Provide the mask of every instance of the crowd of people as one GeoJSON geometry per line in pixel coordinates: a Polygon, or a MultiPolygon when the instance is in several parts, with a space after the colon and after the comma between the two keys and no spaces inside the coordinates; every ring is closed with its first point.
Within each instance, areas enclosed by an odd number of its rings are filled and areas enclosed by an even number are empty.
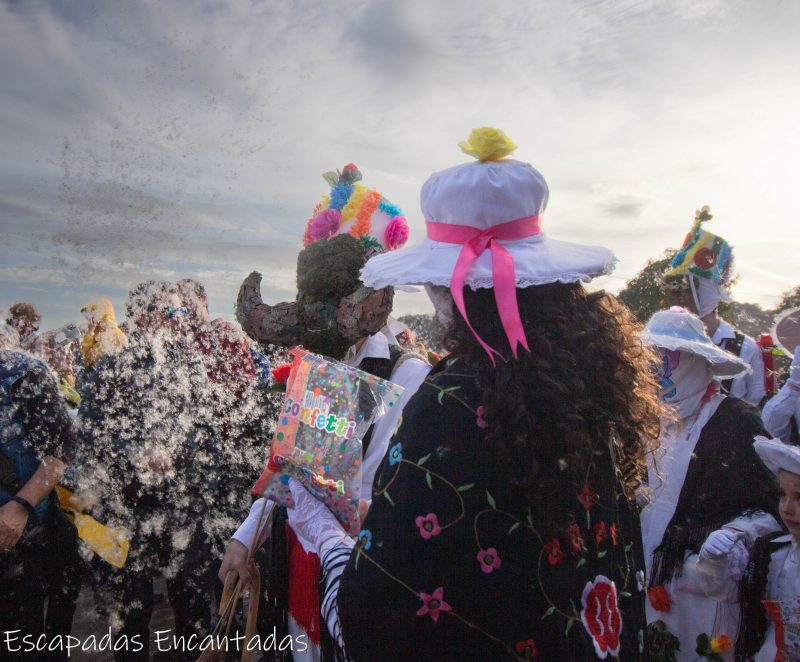
{"type": "MultiPolygon", "coordinates": [[[[81,310],[86,322],[39,334],[40,315],[30,302],[11,305],[0,334],[0,632],[57,640],[70,634],[82,579],[90,584],[97,610],[110,622],[115,660],[196,660],[198,649],[151,649],[154,577],[163,576],[178,638],[201,640],[214,630],[223,584],[232,577],[258,589],[258,630],[276,644],[249,659],[621,660],[800,660],[800,445],[800,347],[778,394],[767,393],[761,348],[717,315],[731,282],[732,247],[706,228],[712,214],[703,207],[662,281],[669,305],[641,326],[611,294],[586,291],[583,283],[613,270],[615,257],[605,248],[549,239],[541,230],[550,190],[540,172],[508,156],[517,148],[500,130],[482,128],[460,146],[476,161],[431,175],[420,192],[427,239],[407,248],[408,229],[401,209],[363,183],[355,165],[324,175],[332,190],[312,210],[297,263],[296,300],[269,306],[261,297],[259,273],[243,282],[235,308],[239,325],[210,317],[205,289],[195,280],[143,282],[129,292],[121,325],[109,299],[95,300],[81,310]],[[250,490],[266,461],[289,366],[285,350],[297,345],[404,387],[397,405],[372,424],[362,441],[360,528],[355,536],[295,477],[287,480],[293,507],[280,506],[250,490]],[[414,341],[412,332],[391,318],[394,287],[423,285],[444,331],[442,360],[414,341]]],[[[5,635],[1,659],[68,659],[66,649],[26,653],[5,635]]],[[[240,658],[242,644],[215,653],[240,658]]]]}

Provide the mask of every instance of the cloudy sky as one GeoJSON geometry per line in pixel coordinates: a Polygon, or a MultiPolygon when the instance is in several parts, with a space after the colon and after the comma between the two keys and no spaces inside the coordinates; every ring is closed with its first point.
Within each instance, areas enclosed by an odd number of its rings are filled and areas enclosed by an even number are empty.
{"type": "MultiPolygon", "coordinates": [[[[520,147],[515,156],[536,166],[547,178],[552,194],[544,226],[551,237],[607,245],[620,257],[617,272],[600,283],[615,292],[651,258],[681,243],[697,207],[708,203],[716,215],[710,228],[734,244],[739,279],[734,297],[771,307],[782,291],[800,283],[797,180],[800,149],[800,3],[791,1],[689,0],[492,0],[386,0],[259,2],[236,0],[197,2],[0,1],[0,309],[21,298],[39,303],[48,328],[79,317],[78,308],[95,294],[111,296],[119,312],[127,290],[140,279],[195,276],[208,286],[213,314],[230,316],[240,281],[254,268],[264,273],[264,298],[271,303],[292,297],[298,240],[310,211],[327,188],[320,174],[353,161],[363,170],[365,181],[405,209],[414,243],[424,234],[417,193],[429,173],[468,160],[455,146],[474,126],[491,125],[504,129],[520,147]]],[[[429,311],[423,294],[400,294],[399,313],[429,311]]]]}

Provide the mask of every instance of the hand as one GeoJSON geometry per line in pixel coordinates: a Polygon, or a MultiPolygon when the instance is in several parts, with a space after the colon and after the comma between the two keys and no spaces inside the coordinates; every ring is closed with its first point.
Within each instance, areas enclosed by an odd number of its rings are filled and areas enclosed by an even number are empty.
{"type": "Polygon", "coordinates": [[[228,544],[225,553],[218,575],[219,579],[224,584],[227,573],[231,570],[235,570],[238,574],[243,586],[246,587],[250,585],[252,581],[252,572],[255,567],[254,560],[247,560],[248,550],[243,544],[236,540],[231,540],[228,544]]]}
{"type": "Polygon", "coordinates": [[[297,535],[311,544],[318,556],[322,557],[323,547],[330,547],[337,542],[346,539],[347,535],[342,526],[325,505],[309,493],[302,484],[290,478],[289,484],[295,507],[288,509],[288,522],[297,535]]]}
{"type": "Polygon", "coordinates": [[[25,528],[28,518],[28,512],[23,506],[10,500],[9,502],[0,507],[0,551],[10,550],[14,547],[20,538],[25,528]]]}
{"type": "Polygon", "coordinates": [[[737,542],[744,535],[740,532],[727,529],[721,529],[711,533],[706,540],[700,550],[699,555],[701,558],[712,559],[718,559],[729,554],[733,549],[737,542]]]}

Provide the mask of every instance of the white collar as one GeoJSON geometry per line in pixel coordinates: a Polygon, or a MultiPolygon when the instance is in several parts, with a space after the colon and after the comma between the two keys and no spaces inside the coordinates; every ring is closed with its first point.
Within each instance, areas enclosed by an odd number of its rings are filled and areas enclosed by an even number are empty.
{"type": "Polygon", "coordinates": [[[771,542],[778,543],[782,543],[791,542],[796,547],[798,543],[791,534],[787,534],[776,538],[771,542]]]}
{"type": "Polygon", "coordinates": [[[722,340],[736,337],[733,327],[723,319],[719,317],[719,324],[715,332],[712,337],[713,344],[719,345],[722,340]]]}
{"type": "Polygon", "coordinates": [[[350,347],[344,359],[344,363],[351,366],[356,367],[366,358],[374,358],[387,359],[391,358],[389,344],[399,346],[396,340],[387,326],[385,326],[378,332],[370,336],[369,335],[358,350],[356,350],[356,344],[350,347]]]}

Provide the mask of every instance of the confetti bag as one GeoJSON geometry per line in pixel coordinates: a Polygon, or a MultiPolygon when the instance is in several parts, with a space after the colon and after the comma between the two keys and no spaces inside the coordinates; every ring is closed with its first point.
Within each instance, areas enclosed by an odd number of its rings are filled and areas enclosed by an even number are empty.
{"type": "Polygon", "coordinates": [[[362,440],[373,421],[397,404],[403,388],[371,374],[314,354],[294,350],[295,360],[288,380],[283,407],[271,445],[269,463],[252,489],[254,494],[266,496],[280,504],[289,507],[293,506],[288,484],[290,476],[296,479],[310,492],[327,506],[352,536],[359,530],[358,507],[361,483],[362,440]]]}

